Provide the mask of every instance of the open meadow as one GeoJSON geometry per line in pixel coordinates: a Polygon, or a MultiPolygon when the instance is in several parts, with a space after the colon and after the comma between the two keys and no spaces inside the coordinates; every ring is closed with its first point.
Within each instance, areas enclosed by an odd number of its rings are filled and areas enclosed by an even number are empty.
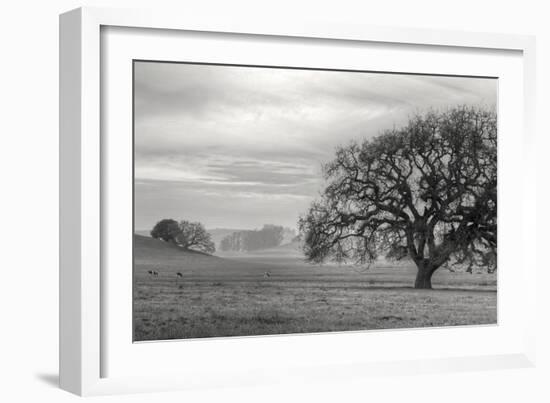
{"type": "Polygon", "coordinates": [[[232,254],[217,256],[182,249],[156,239],[135,235],[134,240],[134,341],[274,334],[305,333],[314,332],[493,324],[497,323],[497,309],[496,274],[453,273],[441,268],[433,275],[433,290],[413,289],[416,270],[413,264],[378,263],[368,270],[328,264],[320,266],[304,263],[297,246],[290,244],[248,254],[232,254]],[[159,272],[157,277],[147,273],[152,270],[159,272]]]}

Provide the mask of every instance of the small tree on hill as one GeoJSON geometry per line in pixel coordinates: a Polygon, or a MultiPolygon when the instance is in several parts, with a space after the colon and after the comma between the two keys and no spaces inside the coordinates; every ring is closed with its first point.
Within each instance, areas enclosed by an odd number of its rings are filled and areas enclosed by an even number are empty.
{"type": "Polygon", "coordinates": [[[167,242],[176,242],[177,235],[181,232],[179,227],[178,222],[172,219],[163,219],[158,222],[150,232],[151,237],[156,239],[160,239],[167,242]]]}
{"type": "Polygon", "coordinates": [[[207,232],[202,224],[198,222],[180,221],[179,226],[180,231],[176,237],[176,241],[181,248],[201,251],[207,253],[215,253],[215,244],[211,239],[211,235],[207,232]]]}
{"type": "Polygon", "coordinates": [[[392,259],[410,258],[417,266],[416,288],[432,288],[431,279],[434,272],[444,265],[461,264],[470,272],[474,266],[492,271],[496,270],[497,242],[497,122],[495,113],[474,108],[460,107],[444,113],[431,113],[411,119],[406,127],[387,131],[379,137],[337,149],[335,159],[324,167],[327,184],[320,200],[313,203],[306,215],[300,219],[299,226],[305,243],[304,250],[308,261],[321,262],[329,259],[362,263],[374,260],[381,253],[392,259]]]}

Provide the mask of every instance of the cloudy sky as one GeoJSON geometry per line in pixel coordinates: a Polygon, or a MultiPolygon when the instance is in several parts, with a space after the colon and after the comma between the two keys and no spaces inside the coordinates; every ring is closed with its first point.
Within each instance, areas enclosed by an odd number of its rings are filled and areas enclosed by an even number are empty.
{"type": "Polygon", "coordinates": [[[498,82],[493,79],[384,74],[376,73],[321,71],[145,62],[135,62],[135,229],[150,229],[161,218],[185,219],[202,222],[207,228],[228,228],[253,229],[269,222],[295,228],[297,219],[307,208],[322,187],[321,164],[330,160],[337,145],[347,143],[352,139],[373,137],[383,129],[404,124],[411,115],[431,108],[440,109],[462,104],[478,105],[495,108],[498,82]]]}

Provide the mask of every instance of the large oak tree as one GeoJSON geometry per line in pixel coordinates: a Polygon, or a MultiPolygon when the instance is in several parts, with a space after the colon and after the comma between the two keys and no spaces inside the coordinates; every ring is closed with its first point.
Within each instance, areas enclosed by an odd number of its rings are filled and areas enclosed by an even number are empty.
{"type": "Polygon", "coordinates": [[[381,254],[393,259],[409,258],[418,266],[415,288],[432,288],[431,279],[434,272],[443,266],[462,267],[471,272],[475,268],[482,268],[492,271],[496,270],[497,236],[497,120],[494,112],[478,108],[460,107],[441,113],[434,112],[413,117],[405,127],[388,130],[376,138],[353,143],[337,149],[335,159],[323,167],[327,184],[319,199],[313,203],[305,216],[301,217],[299,225],[304,241],[304,251],[309,261],[318,263],[328,260],[365,264],[373,261],[381,254]]]}

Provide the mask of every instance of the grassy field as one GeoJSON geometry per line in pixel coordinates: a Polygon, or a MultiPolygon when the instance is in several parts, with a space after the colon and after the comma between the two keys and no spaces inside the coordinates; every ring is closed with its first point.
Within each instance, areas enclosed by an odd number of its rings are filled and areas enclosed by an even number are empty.
{"type": "Polygon", "coordinates": [[[495,324],[497,316],[496,274],[478,274],[456,273],[440,270],[433,277],[433,290],[416,290],[412,288],[416,269],[410,264],[399,265],[379,263],[366,272],[352,267],[331,265],[313,266],[302,261],[298,251],[290,245],[248,255],[240,254],[212,256],[196,252],[185,252],[174,246],[149,238],[135,235],[134,298],[134,337],[135,341],[230,336],[280,334],[313,332],[485,324],[495,324]],[[158,270],[159,277],[150,277],[148,270],[158,270]],[[176,272],[182,272],[183,278],[177,278],[176,272]],[[271,277],[264,277],[264,272],[269,272],[271,277]]]}

